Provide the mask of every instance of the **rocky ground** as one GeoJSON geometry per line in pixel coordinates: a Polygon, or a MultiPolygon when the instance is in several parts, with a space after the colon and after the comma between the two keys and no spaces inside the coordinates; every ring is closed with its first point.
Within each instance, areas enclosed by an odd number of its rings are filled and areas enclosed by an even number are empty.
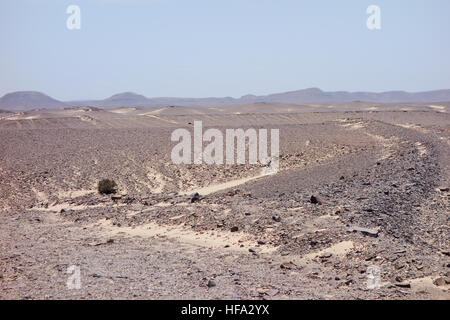
{"type": "Polygon", "coordinates": [[[74,108],[56,111],[41,110],[5,115],[0,121],[0,204],[2,220],[0,227],[0,297],[4,299],[370,299],[450,299],[450,261],[449,203],[450,169],[450,118],[447,106],[428,108],[424,106],[364,106],[358,105],[335,110],[324,106],[317,112],[300,112],[298,107],[262,106],[262,112],[256,112],[254,106],[225,111],[220,108],[197,109],[181,108],[104,110],[93,108],[74,108]],[[193,120],[202,120],[204,128],[276,128],[280,130],[280,171],[275,175],[261,176],[261,165],[174,165],[169,158],[174,143],[170,142],[171,131],[180,127],[192,129],[193,120]],[[100,195],[96,190],[97,181],[107,177],[118,182],[118,192],[113,195],[100,195]],[[69,266],[79,266],[81,273],[81,289],[67,289],[69,266]],[[374,269],[380,276],[379,288],[367,287],[374,269]]]}

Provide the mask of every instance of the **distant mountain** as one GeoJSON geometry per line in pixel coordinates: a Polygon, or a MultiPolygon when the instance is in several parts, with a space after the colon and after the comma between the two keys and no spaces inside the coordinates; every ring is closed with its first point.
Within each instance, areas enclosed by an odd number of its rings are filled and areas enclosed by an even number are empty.
{"type": "Polygon", "coordinates": [[[450,101],[450,89],[446,90],[442,90],[412,93],[403,91],[393,91],[377,93],[369,92],[349,92],[345,91],[327,92],[317,88],[309,88],[301,90],[260,96],[252,95],[246,95],[236,99],[231,97],[215,98],[173,98],[169,97],[149,98],[135,93],[129,92],[120,93],[103,100],[96,100],[74,101],[64,102],[58,101],[42,93],[29,91],[25,92],[17,92],[8,94],[0,99],[0,108],[8,110],[23,110],[37,108],[52,108],[66,106],[114,107],[156,107],[176,105],[177,106],[199,106],[240,104],[259,103],[282,103],[293,104],[316,103],[343,103],[355,101],[361,101],[379,103],[425,103],[450,101]]]}
{"type": "Polygon", "coordinates": [[[0,108],[5,109],[10,111],[19,110],[23,110],[39,108],[53,108],[65,106],[65,103],[54,99],[40,92],[30,91],[21,91],[7,94],[0,98],[0,108]]]}
{"type": "Polygon", "coordinates": [[[326,92],[316,88],[310,88],[301,90],[274,94],[263,96],[255,96],[251,97],[247,96],[241,98],[248,102],[259,102],[296,103],[342,103],[356,101],[360,101],[384,103],[418,102],[435,102],[450,101],[450,90],[444,90],[412,93],[401,91],[395,91],[378,93],[366,92],[348,92],[344,91],[330,92],[326,92]]]}
{"type": "Polygon", "coordinates": [[[145,96],[130,92],[124,92],[126,93],[122,93],[114,95],[104,100],[102,100],[102,105],[105,106],[111,106],[115,107],[126,106],[131,106],[129,105],[138,106],[147,103],[149,99],[145,96]]]}

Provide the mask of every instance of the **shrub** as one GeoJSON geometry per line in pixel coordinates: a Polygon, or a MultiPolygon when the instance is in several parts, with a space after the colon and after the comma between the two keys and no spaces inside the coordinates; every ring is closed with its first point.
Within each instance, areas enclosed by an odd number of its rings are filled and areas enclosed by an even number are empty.
{"type": "Polygon", "coordinates": [[[108,179],[102,179],[98,184],[98,192],[101,194],[109,194],[116,193],[116,191],[117,185],[115,181],[108,179]]]}

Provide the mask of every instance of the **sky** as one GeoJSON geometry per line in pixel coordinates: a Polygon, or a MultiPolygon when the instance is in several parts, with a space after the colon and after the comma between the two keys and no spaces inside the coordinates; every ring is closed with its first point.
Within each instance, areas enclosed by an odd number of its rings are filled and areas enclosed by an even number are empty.
{"type": "Polygon", "coordinates": [[[260,95],[316,87],[329,91],[387,91],[392,90],[423,91],[450,88],[450,1],[442,0],[188,0],[0,0],[0,96],[9,92],[26,90],[41,91],[59,100],[102,99],[121,92],[130,91],[150,97],[238,97],[248,94],[260,95]],[[378,5],[381,11],[381,30],[369,30],[365,24],[369,16],[365,11],[369,5],[378,5]],[[81,12],[81,30],[69,30],[65,24],[69,16],[66,12],[69,5],[78,5],[81,12]]]}

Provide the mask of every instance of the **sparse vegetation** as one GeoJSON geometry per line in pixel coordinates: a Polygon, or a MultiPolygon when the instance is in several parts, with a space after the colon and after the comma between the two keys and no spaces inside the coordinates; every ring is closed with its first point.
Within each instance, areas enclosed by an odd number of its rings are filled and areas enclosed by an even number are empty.
{"type": "Polygon", "coordinates": [[[102,179],[98,184],[98,192],[101,194],[111,194],[116,193],[116,191],[117,185],[115,181],[108,179],[102,179]]]}

